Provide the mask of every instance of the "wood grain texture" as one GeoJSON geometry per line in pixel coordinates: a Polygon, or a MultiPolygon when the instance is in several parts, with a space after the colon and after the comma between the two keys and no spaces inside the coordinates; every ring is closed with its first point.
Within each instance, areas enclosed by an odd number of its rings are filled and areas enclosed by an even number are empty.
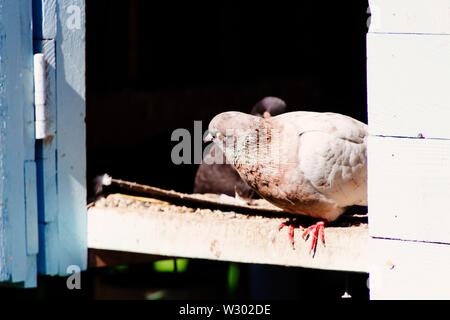
{"type": "Polygon", "coordinates": [[[421,134],[428,138],[450,138],[450,127],[447,122],[450,117],[450,92],[449,88],[450,78],[450,35],[419,35],[397,34],[368,34],[367,64],[368,72],[368,100],[369,132],[373,135],[396,136],[416,137],[421,134]]]}
{"type": "Polygon", "coordinates": [[[429,0],[425,1],[421,0],[369,0],[372,15],[371,20],[370,32],[397,33],[409,33],[450,34],[450,21],[449,17],[450,9],[450,4],[448,0],[429,0]]]}
{"type": "Polygon", "coordinates": [[[326,227],[326,247],[320,244],[313,259],[309,254],[310,242],[305,243],[301,238],[301,233],[298,229],[295,236],[295,251],[288,240],[287,229],[278,230],[280,223],[287,220],[283,217],[277,218],[215,210],[189,208],[161,203],[162,205],[115,207],[97,205],[90,208],[88,212],[88,248],[169,256],[196,258],[249,263],[255,263],[362,272],[368,272],[368,252],[367,248],[368,234],[366,224],[348,227],[326,227]]]}
{"type": "Polygon", "coordinates": [[[370,235],[376,237],[450,243],[450,209],[444,204],[450,197],[450,140],[409,139],[374,137],[370,137],[368,144],[369,169],[368,187],[370,235]]]}
{"type": "Polygon", "coordinates": [[[275,206],[265,200],[251,200],[251,202],[237,202],[235,197],[223,195],[209,194],[192,194],[179,192],[172,190],[168,190],[156,187],[118,179],[111,178],[111,185],[127,190],[128,192],[142,194],[158,199],[168,201],[175,204],[188,205],[186,206],[193,205],[197,207],[205,207],[223,210],[236,210],[240,212],[244,210],[256,213],[279,213],[284,212],[282,209],[275,206]]]}
{"type": "Polygon", "coordinates": [[[371,300],[384,299],[450,299],[450,277],[448,271],[450,263],[450,246],[441,244],[435,244],[416,242],[401,241],[378,239],[373,239],[369,241],[370,257],[370,296],[371,300]]]}
{"type": "Polygon", "coordinates": [[[83,271],[87,265],[87,241],[86,232],[87,228],[86,205],[86,158],[85,115],[85,5],[84,0],[57,0],[57,16],[56,55],[57,66],[56,70],[57,92],[57,121],[56,126],[57,136],[57,178],[58,192],[59,274],[66,274],[67,267],[71,265],[78,265],[83,271]],[[79,17],[79,28],[77,23],[69,24],[76,21],[79,17]],[[75,15],[79,12],[80,16],[75,15]]]}
{"type": "Polygon", "coordinates": [[[31,243],[27,242],[27,233],[34,239],[33,220],[33,195],[26,192],[36,192],[31,188],[25,188],[26,183],[32,183],[36,180],[31,176],[27,176],[26,172],[32,173],[34,164],[34,123],[33,100],[33,56],[32,27],[32,9],[30,1],[12,1],[0,0],[0,138],[0,263],[0,281],[24,282],[26,286],[35,284],[36,275],[35,271],[36,260],[35,251],[31,243]],[[27,207],[30,215],[27,220],[27,207]],[[25,203],[29,201],[26,208],[25,203]]]}

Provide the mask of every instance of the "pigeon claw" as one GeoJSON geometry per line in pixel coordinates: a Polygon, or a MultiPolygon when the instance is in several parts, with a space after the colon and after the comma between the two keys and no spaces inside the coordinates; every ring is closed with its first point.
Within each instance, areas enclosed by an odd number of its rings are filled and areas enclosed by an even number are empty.
{"type": "Polygon", "coordinates": [[[288,219],[290,220],[286,222],[282,222],[279,226],[279,231],[285,227],[288,227],[288,234],[289,240],[291,244],[293,249],[295,250],[295,229],[300,227],[296,221],[297,220],[292,219],[288,219]]]}
{"type": "Polygon", "coordinates": [[[288,232],[289,240],[291,244],[293,249],[295,250],[295,229],[300,228],[303,232],[302,237],[305,242],[311,237],[312,239],[309,254],[314,258],[317,248],[318,240],[320,240],[325,247],[325,223],[322,221],[320,221],[315,224],[310,226],[306,229],[299,225],[298,221],[295,219],[290,219],[286,222],[284,222],[279,225],[279,231],[283,229],[284,227],[288,227],[288,232]]]}
{"type": "Polygon", "coordinates": [[[302,237],[306,242],[308,240],[311,235],[312,239],[310,251],[310,256],[311,254],[313,258],[314,257],[317,249],[317,245],[319,238],[322,243],[325,247],[325,222],[321,221],[309,227],[303,232],[302,237]]]}

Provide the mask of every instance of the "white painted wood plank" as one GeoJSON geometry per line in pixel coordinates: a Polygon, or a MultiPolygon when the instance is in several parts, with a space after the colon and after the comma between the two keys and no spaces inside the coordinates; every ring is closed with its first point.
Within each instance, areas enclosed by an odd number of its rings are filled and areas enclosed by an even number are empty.
{"type": "Polygon", "coordinates": [[[371,20],[370,32],[397,33],[419,33],[442,34],[450,34],[450,2],[447,0],[369,0],[372,15],[371,20]]]}
{"type": "Polygon", "coordinates": [[[57,17],[56,54],[57,68],[56,72],[57,82],[57,165],[58,203],[59,261],[59,274],[67,274],[67,268],[71,265],[78,265],[83,271],[87,266],[87,241],[86,233],[87,227],[86,204],[86,148],[85,143],[86,139],[85,132],[85,5],[84,0],[57,0],[57,17]]]}
{"type": "Polygon", "coordinates": [[[371,236],[397,239],[426,241],[450,243],[450,209],[446,204],[450,197],[450,140],[437,140],[375,137],[371,136],[368,142],[368,169],[369,173],[368,180],[369,221],[371,236]]]}
{"type": "Polygon", "coordinates": [[[305,243],[301,238],[301,232],[297,231],[295,235],[296,242],[294,250],[289,242],[286,228],[280,231],[278,229],[280,223],[287,220],[280,218],[267,218],[259,216],[251,216],[230,212],[209,211],[189,212],[183,210],[177,211],[175,206],[165,210],[128,208],[111,208],[91,207],[88,213],[88,244],[89,248],[141,253],[159,255],[230,261],[305,267],[310,268],[364,272],[368,272],[368,252],[367,248],[368,236],[367,225],[348,227],[326,227],[326,247],[319,243],[314,259],[309,254],[310,242],[305,243]]]}
{"type": "Polygon", "coordinates": [[[444,138],[450,138],[450,128],[448,124],[450,117],[450,35],[418,35],[368,34],[368,98],[369,130],[372,135],[404,136],[417,137],[421,132],[425,137],[444,138]]]}
{"type": "Polygon", "coordinates": [[[403,299],[450,299],[450,275],[449,271],[450,261],[450,245],[378,239],[371,239],[369,242],[370,254],[370,297],[372,300],[403,299]]]}

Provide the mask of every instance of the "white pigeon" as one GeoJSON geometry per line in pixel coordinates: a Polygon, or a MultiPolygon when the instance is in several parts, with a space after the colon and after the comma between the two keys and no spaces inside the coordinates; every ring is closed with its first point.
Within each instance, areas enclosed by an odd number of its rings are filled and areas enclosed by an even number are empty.
{"type": "MultiPolygon", "coordinates": [[[[315,254],[318,237],[325,245],[324,230],[324,223],[335,221],[350,205],[367,205],[367,162],[366,143],[368,134],[367,125],[350,117],[335,113],[299,112],[291,112],[268,118],[262,118],[234,111],[218,114],[209,124],[207,140],[212,140],[223,150],[228,162],[232,164],[244,181],[262,197],[277,206],[290,212],[309,216],[320,220],[320,222],[308,228],[303,235],[305,239],[313,235],[311,253],[315,254]]],[[[289,235],[293,244],[294,227],[290,225],[289,235]]]]}

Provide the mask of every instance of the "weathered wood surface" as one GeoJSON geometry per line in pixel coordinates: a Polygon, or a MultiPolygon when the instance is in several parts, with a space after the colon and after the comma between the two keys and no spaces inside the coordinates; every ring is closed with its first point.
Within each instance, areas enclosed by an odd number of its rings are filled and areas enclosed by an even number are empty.
{"type": "Polygon", "coordinates": [[[86,173],[85,128],[85,5],[84,0],[34,0],[35,31],[34,33],[36,50],[43,53],[47,61],[48,91],[47,99],[49,138],[38,143],[39,216],[40,244],[39,263],[39,272],[52,275],[64,275],[70,265],[76,265],[84,269],[87,263],[86,230],[86,188],[85,177],[86,173]]]}
{"type": "Polygon", "coordinates": [[[36,248],[33,243],[37,234],[37,221],[35,197],[35,186],[34,136],[33,85],[33,53],[32,30],[32,12],[31,1],[16,1],[0,0],[0,281],[22,282],[27,286],[34,286],[36,282],[36,248]]]}
{"type": "Polygon", "coordinates": [[[86,205],[86,144],[85,119],[85,0],[57,0],[57,31],[56,40],[57,44],[56,55],[57,65],[56,69],[57,89],[57,155],[58,173],[57,177],[58,195],[59,268],[59,274],[67,274],[67,268],[71,265],[78,265],[83,271],[87,266],[87,243],[86,232],[87,228],[86,205]]]}
{"type": "Polygon", "coordinates": [[[442,244],[435,244],[420,242],[400,241],[380,239],[371,239],[369,244],[370,256],[370,291],[371,299],[450,299],[450,280],[448,274],[450,263],[450,246],[442,244]]]}
{"type": "Polygon", "coordinates": [[[368,255],[367,246],[368,236],[367,225],[359,219],[355,218],[355,224],[334,225],[326,228],[326,247],[319,245],[314,259],[309,254],[310,242],[305,243],[301,238],[300,229],[296,233],[296,242],[294,250],[288,240],[287,229],[278,230],[280,223],[288,219],[282,215],[275,217],[244,214],[231,211],[223,211],[175,206],[163,201],[118,195],[110,195],[107,199],[100,200],[90,207],[88,213],[88,248],[141,253],[166,256],[185,257],[217,260],[305,267],[310,268],[364,272],[368,271],[368,255]]]}
{"type": "Polygon", "coordinates": [[[256,199],[251,199],[239,201],[232,197],[226,195],[206,194],[190,194],[179,192],[172,190],[168,190],[156,187],[118,179],[111,178],[109,184],[134,193],[147,195],[154,198],[162,200],[166,200],[172,203],[185,205],[206,206],[210,208],[228,210],[242,210],[265,213],[283,212],[283,210],[264,200],[256,199]]]}

